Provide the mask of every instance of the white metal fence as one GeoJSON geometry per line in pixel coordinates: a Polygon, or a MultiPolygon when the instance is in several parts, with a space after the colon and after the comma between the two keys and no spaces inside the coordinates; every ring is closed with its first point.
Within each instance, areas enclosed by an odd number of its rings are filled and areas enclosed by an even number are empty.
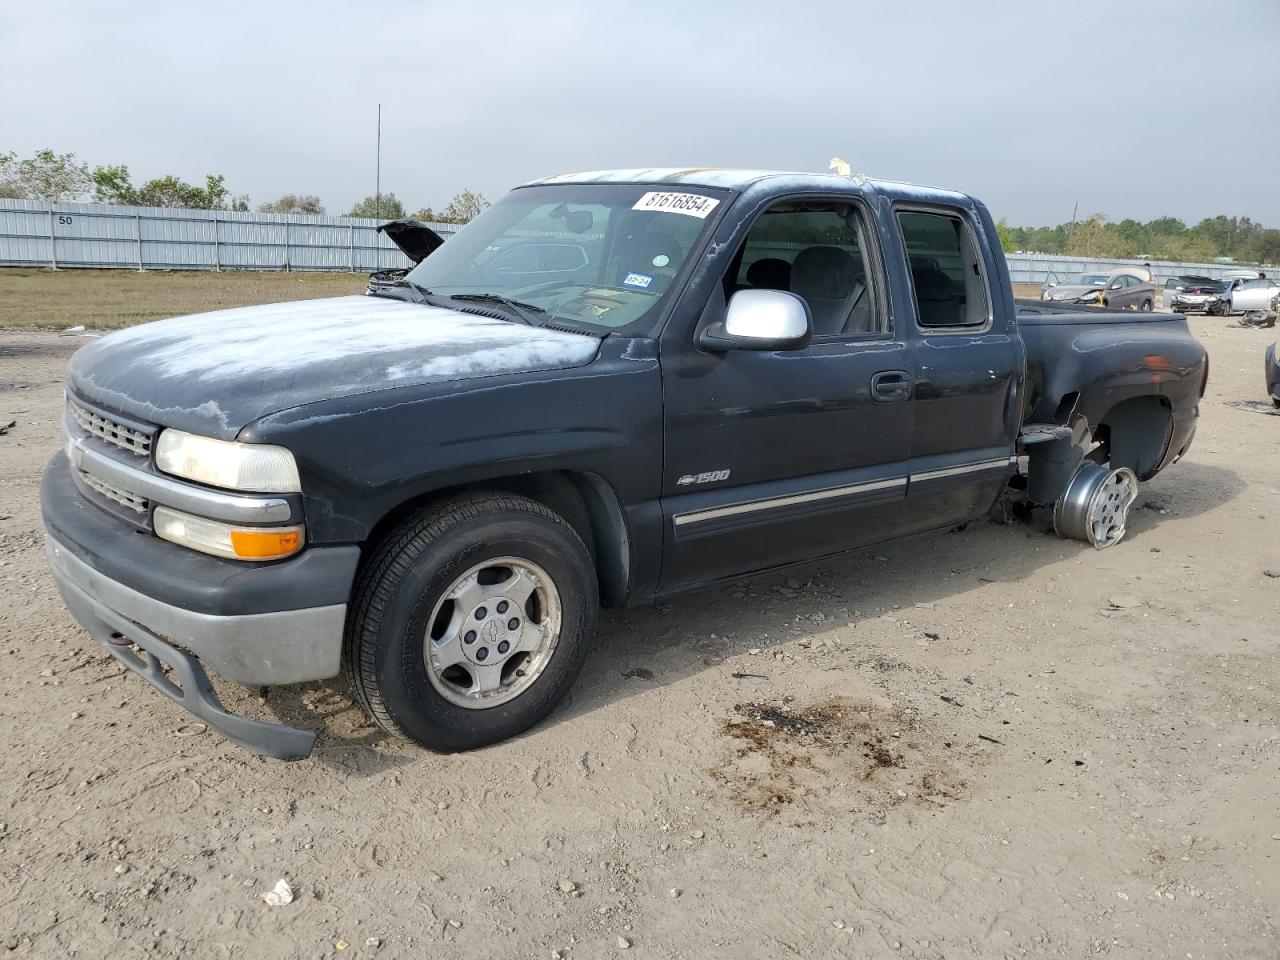
{"type": "MultiPolygon", "coordinates": [[[[368,219],[138,207],[83,203],[61,203],[0,199],[0,266],[26,266],[196,270],[284,270],[369,271],[411,265],[398,248],[375,228],[380,221],[368,219]]],[[[454,224],[432,224],[445,237],[458,229],[454,224]]]]}
{"type": "MultiPolygon", "coordinates": [[[[0,199],[0,266],[25,266],[197,270],[310,270],[366,272],[410,265],[398,248],[375,229],[379,221],[371,219],[158,208],[0,199]]],[[[1060,280],[1078,273],[1141,265],[1141,261],[1080,258],[1045,254],[1009,253],[1006,260],[1014,283],[1041,283],[1052,276],[1060,280]]],[[[1151,261],[1158,285],[1171,276],[1191,273],[1217,278],[1248,265],[1151,261]]],[[[431,224],[445,238],[458,230],[455,224],[431,224]]]]}
{"type": "MultiPolygon", "coordinates": [[[[1082,258],[1059,255],[1016,253],[1007,253],[1006,257],[1012,281],[1016,283],[1041,283],[1052,278],[1060,282],[1076,274],[1105,272],[1122,267],[1142,267],[1145,261],[1098,258],[1082,258]]],[[[1150,266],[1158,288],[1170,277],[1185,275],[1205,276],[1220,280],[1230,272],[1257,268],[1245,263],[1200,263],[1151,260],[1150,266]]]]}

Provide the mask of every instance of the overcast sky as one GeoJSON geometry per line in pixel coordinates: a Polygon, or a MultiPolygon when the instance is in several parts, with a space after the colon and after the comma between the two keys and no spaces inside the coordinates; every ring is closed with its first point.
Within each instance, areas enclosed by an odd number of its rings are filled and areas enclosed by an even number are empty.
{"type": "Polygon", "coordinates": [[[412,209],[443,205],[464,186],[495,197],[524,180],[571,170],[642,166],[746,166],[822,171],[836,154],[867,175],[963,189],[1015,224],[1057,223],[1098,210],[1115,219],[1236,214],[1280,227],[1280,0],[1003,2],[940,0],[554,2],[539,3],[280,0],[243,2],[0,0],[0,64],[6,92],[0,100],[0,150],[73,152],[91,164],[127,163],[136,183],[168,172],[196,182],[213,171],[256,204],[288,192],[317,194],[333,214],[374,190],[376,103],[383,103],[382,184],[412,209]]]}

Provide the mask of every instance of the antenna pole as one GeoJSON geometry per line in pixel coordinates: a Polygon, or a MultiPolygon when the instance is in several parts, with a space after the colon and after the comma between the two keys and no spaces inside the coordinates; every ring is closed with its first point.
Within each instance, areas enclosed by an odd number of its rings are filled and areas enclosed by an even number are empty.
{"type": "Polygon", "coordinates": [[[377,104],[377,135],[376,158],[376,177],[375,200],[375,218],[381,219],[380,173],[381,122],[381,104],[377,104]]]}

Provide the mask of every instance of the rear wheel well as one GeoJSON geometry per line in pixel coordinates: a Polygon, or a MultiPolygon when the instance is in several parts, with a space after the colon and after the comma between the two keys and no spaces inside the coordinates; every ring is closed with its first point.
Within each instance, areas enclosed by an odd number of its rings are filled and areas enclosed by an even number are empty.
{"type": "Polygon", "coordinates": [[[590,551],[596,573],[603,606],[614,607],[625,605],[630,574],[630,541],[620,502],[611,485],[604,478],[592,473],[572,471],[545,471],[493,478],[436,489],[416,496],[398,505],[381,518],[371,531],[366,543],[365,555],[410,515],[421,508],[448,496],[472,492],[512,493],[528,497],[558,514],[572,527],[590,551]]]}
{"type": "Polygon", "coordinates": [[[1128,467],[1140,480],[1145,481],[1158,471],[1170,439],[1173,421],[1171,408],[1165,398],[1156,396],[1133,397],[1116,404],[1094,425],[1078,413],[1081,400],[1080,392],[1069,392],[1060,399],[1054,414],[1054,423],[1072,426],[1071,437],[1032,446],[1028,452],[1027,484],[1028,496],[1033,503],[1052,504],[1066,489],[1084,458],[1112,468],[1128,467]]]}
{"type": "Polygon", "coordinates": [[[1093,431],[1093,439],[1097,443],[1100,462],[1109,462],[1112,468],[1128,467],[1144,482],[1158,471],[1168,445],[1173,425],[1172,411],[1167,399],[1157,396],[1141,396],[1123,401],[1111,408],[1099,421],[1093,431]]]}

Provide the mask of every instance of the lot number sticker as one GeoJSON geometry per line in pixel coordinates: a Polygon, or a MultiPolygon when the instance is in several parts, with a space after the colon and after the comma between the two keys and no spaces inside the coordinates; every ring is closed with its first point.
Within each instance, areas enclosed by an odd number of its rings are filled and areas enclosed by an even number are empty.
{"type": "Polygon", "coordinates": [[[694,194],[665,192],[647,192],[633,206],[632,210],[677,213],[704,219],[718,206],[720,200],[694,194]]]}

